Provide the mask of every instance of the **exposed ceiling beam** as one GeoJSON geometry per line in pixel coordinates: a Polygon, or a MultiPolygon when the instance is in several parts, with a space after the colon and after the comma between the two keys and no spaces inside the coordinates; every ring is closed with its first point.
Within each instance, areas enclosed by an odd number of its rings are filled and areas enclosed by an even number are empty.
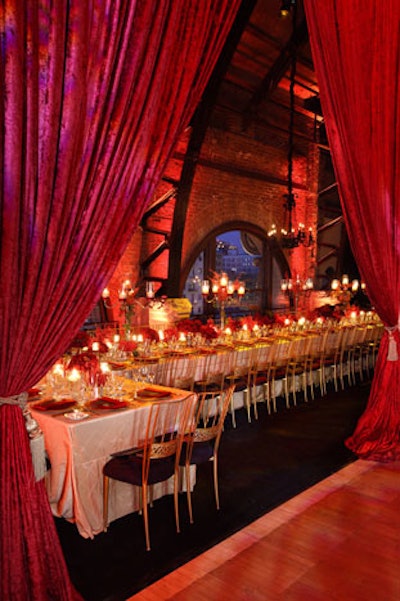
{"type": "Polygon", "coordinates": [[[269,95],[278,85],[282,78],[288,70],[293,51],[296,51],[308,38],[308,29],[304,18],[295,29],[286,45],[281,51],[278,57],[269,70],[267,74],[255,91],[243,112],[244,122],[249,122],[257,112],[259,105],[267,99],[269,95]]]}

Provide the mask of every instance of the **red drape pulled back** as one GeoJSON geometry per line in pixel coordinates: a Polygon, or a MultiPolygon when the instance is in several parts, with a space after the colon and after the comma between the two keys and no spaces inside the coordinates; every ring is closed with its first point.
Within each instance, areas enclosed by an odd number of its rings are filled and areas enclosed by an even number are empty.
{"type": "MultiPolygon", "coordinates": [[[[163,172],[179,134],[188,123],[204,89],[239,5],[239,0],[158,0],[111,0],[2,0],[0,7],[0,228],[0,398],[18,394],[39,380],[62,353],[90,311],[115,268],[163,172]]],[[[35,484],[21,409],[1,404],[0,509],[0,598],[16,601],[74,599],[52,520],[43,483],[35,484]]]]}
{"type": "MultiPolygon", "coordinates": [[[[396,0],[377,2],[373,0],[326,0],[322,1],[304,0],[314,61],[320,89],[321,101],[347,229],[352,249],[362,276],[366,283],[369,297],[386,327],[392,328],[400,358],[400,341],[398,328],[400,311],[400,166],[400,3],[396,0]]],[[[368,405],[347,445],[361,457],[385,461],[400,459],[400,361],[387,361],[389,336],[386,330],[381,345],[368,405]]]]}

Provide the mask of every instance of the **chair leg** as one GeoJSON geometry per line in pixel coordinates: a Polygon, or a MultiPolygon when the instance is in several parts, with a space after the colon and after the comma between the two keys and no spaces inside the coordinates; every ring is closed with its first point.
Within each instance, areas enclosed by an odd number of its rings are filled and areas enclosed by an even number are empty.
{"type": "Polygon", "coordinates": [[[177,470],[174,475],[174,507],[175,515],[176,529],[177,533],[180,533],[179,509],[179,502],[178,498],[179,486],[179,474],[177,470]]]}
{"type": "Polygon", "coordinates": [[[248,423],[251,423],[251,403],[249,391],[250,390],[246,389],[243,391],[245,406],[246,406],[248,421],[248,423]]]}
{"type": "Polygon", "coordinates": [[[190,522],[192,525],[193,521],[192,501],[191,498],[191,487],[190,468],[190,464],[186,464],[185,467],[186,484],[187,492],[187,500],[188,510],[190,522]]]}
{"type": "Polygon", "coordinates": [[[308,388],[307,369],[305,365],[303,373],[302,374],[303,383],[304,399],[305,402],[308,402],[308,388]]]}
{"type": "Polygon", "coordinates": [[[268,415],[272,414],[271,413],[271,405],[270,390],[270,386],[268,381],[263,384],[262,383],[263,393],[263,397],[266,403],[268,415]]]}
{"type": "Polygon", "coordinates": [[[150,543],[149,527],[148,514],[148,503],[147,486],[148,485],[144,484],[141,489],[142,493],[142,500],[143,516],[145,533],[146,545],[146,550],[149,551],[151,550],[150,543]]]}
{"type": "Polygon", "coordinates": [[[233,428],[236,428],[235,408],[234,405],[234,394],[232,394],[232,397],[230,403],[230,408],[232,420],[232,424],[233,428]]]}
{"type": "Polygon", "coordinates": [[[288,380],[288,376],[286,375],[283,379],[282,385],[284,386],[285,397],[286,401],[286,408],[289,409],[290,409],[289,390],[288,380]]]}
{"type": "Polygon", "coordinates": [[[252,384],[254,383],[250,384],[250,403],[253,404],[254,414],[255,419],[258,420],[258,410],[257,403],[256,384],[252,384]]]}
{"type": "Polygon", "coordinates": [[[296,406],[297,406],[297,402],[296,385],[296,372],[295,368],[292,372],[292,379],[291,377],[292,385],[292,391],[293,405],[296,406]]]}
{"type": "Polygon", "coordinates": [[[214,487],[216,506],[217,510],[221,509],[220,508],[219,494],[218,479],[218,462],[217,455],[213,455],[213,471],[214,487]]]}
{"type": "Polygon", "coordinates": [[[108,513],[109,491],[109,479],[106,475],[103,478],[103,530],[107,532],[108,526],[108,513]]]}

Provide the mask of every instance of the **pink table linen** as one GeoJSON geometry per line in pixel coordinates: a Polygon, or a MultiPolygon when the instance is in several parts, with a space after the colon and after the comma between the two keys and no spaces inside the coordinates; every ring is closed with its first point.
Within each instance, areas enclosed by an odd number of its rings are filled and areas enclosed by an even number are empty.
{"type": "MultiPolygon", "coordinates": [[[[46,477],[46,485],[53,514],[75,523],[80,534],[86,538],[92,538],[103,530],[103,482],[102,469],[111,453],[132,447],[138,444],[142,434],[145,430],[149,406],[147,402],[136,407],[111,411],[98,411],[82,421],[71,422],[61,414],[48,413],[34,410],[34,405],[31,406],[32,414],[39,424],[44,434],[46,448],[51,464],[51,468],[46,477]]],[[[113,481],[110,486],[109,517],[110,522],[139,509],[139,489],[123,482],[113,481]]],[[[173,492],[173,479],[154,486],[154,499],[173,492]]],[[[174,390],[174,398],[185,398],[187,391],[174,390]]],[[[191,481],[195,482],[195,473],[191,481]]]]}

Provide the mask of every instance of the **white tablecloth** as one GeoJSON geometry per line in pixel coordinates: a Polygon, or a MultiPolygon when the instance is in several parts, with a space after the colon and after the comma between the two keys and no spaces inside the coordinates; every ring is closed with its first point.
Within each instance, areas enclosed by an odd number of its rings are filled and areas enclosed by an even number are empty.
{"type": "MultiPolygon", "coordinates": [[[[51,468],[46,477],[46,485],[53,514],[75,522],[79,532],[84,538],[92,538],[103,530],[103,482],[102,469],[112,453],[137,445],[139,440],[145,429],[149,407],[148,403],[140,407],[100,413],[102,415],[92,415],[83,421],[73,422],[66,419],[63,414],[55,415],[50,412],[35,411],[33,403],[31,407],[33,417],[37,420],[44,434],[46,448],[51,464],[51,468]]],[[[109,522],[127,514],[138,510],[140,489],[122,482],[110,481],[109,522]]],[[[173,484],[172,480],[154,486],[154,499],[173,492],[173,484]]],[[[188,392],[175,390],[175,398],[184,398],[188,392]]],[[[192,485],[196,475],[192,474],[192,485]]]]}

